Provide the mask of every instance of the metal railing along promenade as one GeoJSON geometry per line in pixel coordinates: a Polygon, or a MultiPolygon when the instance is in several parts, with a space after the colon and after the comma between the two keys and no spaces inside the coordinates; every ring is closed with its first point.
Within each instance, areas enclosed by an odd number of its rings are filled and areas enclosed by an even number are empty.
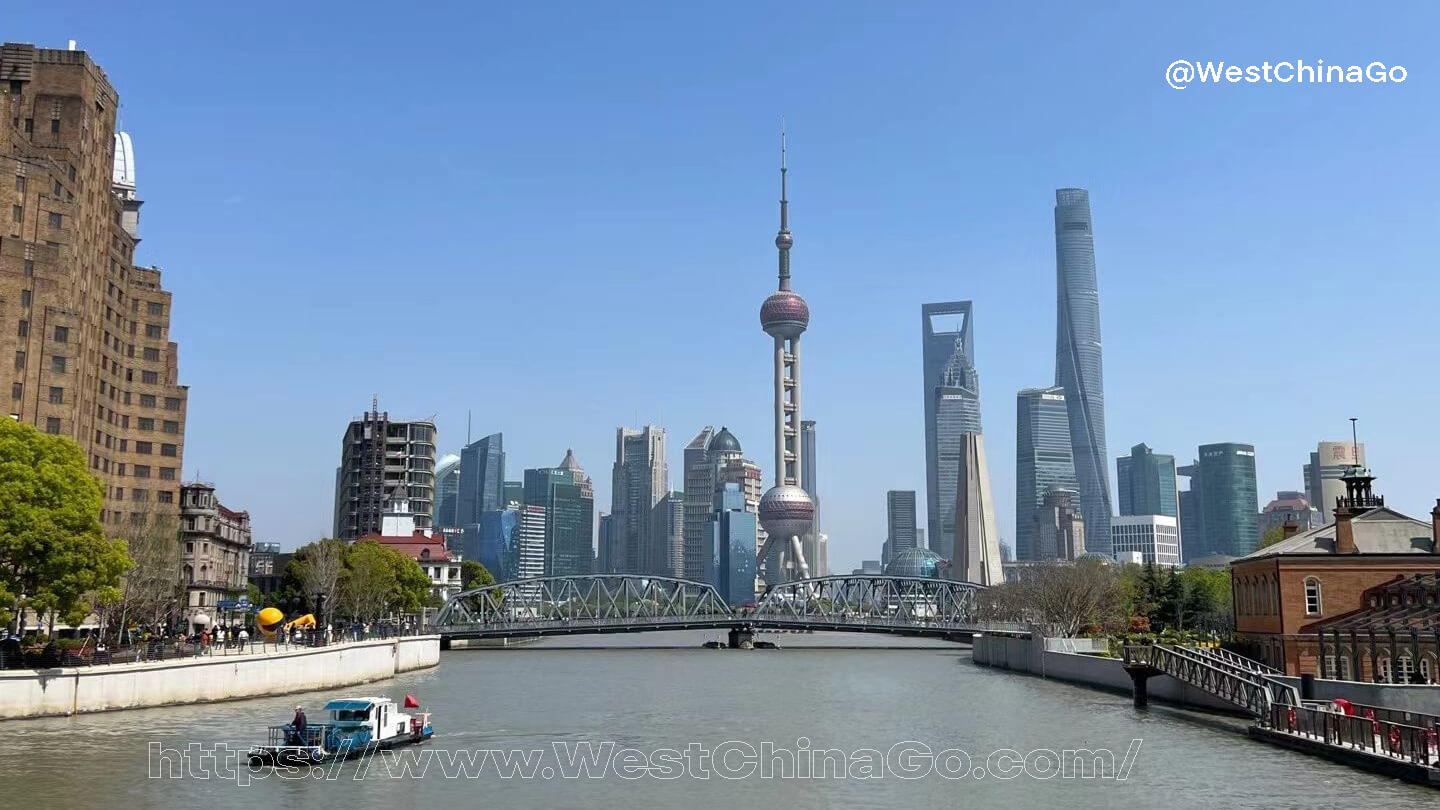
{"type": "Polygon", "coordinates": [[[102,647],[90,645],[81,648],[61,647],[22,648],[18,650],[0,649],[0,669],[40,669],[89,667],[143,663],[203,657],[256,656],[271,655],[316,647],[436,632],[428,627],[412,625],[408,627],[378,627],[371,629],[348,629],[334,632],[328,636],[322,631],[312,629],[267,639],[262,636],[245,640],[212,641],[208,644],[188,638],[154,638],[131,645],[102,647]]]}

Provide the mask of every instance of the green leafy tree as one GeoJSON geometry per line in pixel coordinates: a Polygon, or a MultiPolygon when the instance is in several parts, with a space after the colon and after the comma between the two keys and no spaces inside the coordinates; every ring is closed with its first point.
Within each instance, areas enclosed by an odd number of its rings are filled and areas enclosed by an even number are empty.
{"type": "Polygon", "coordinates": [[[463,589],[480,588],[495,584],[496,580],[484,565],[475,560],[466,560],[461,563],[461,584],[463,589]]]}
{"type": "Polygon", "coordinates": [[[369,622],[397,612],[415,612],[426,606],[431,595],[432,582],[418,563],[401,553],[376,541],[368,540],[352,544],[347,551],[339,581],[339,609],[349,617],[369,622]]]}
{"type": "Polygon", "coordinates": [[[1259,539],[1258,544],[1259,548],[1267,547],[1279,542],[1284,539],[1284,527],[1280,525],[1270,527],[1259,539]]]}
{"type": "Polygon", "coordinates": [[[43,434],[31,426],[12,419],[0,419],[0,534],[0,593],[6,598],[11,622],[27,607],[52,616],[75,617],[90,609],[85,596],[116,585],[131,563],[123,542],[105,538],[100,521],[103,491],[99,482],[90,474],[81,448],[70,438],[43,434]]]}

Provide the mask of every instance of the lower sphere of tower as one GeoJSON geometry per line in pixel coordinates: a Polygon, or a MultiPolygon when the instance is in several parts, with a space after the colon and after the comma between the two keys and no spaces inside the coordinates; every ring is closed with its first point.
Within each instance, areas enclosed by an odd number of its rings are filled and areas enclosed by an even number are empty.
{"type": "Polygon", "coordinates": [[[815,507],[811,497],[803,488],[792,485],[774,486],[764,494],[758,507],[760,523],[769,535],[781,537],[803,536],[808,533],[814,519],[815,507]]]}

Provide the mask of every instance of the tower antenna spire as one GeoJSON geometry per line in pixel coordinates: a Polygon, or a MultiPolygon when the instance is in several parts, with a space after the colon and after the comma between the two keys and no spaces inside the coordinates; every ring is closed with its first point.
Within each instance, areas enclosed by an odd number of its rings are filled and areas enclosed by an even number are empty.
{"type": "Polygon", "coordinates": [[[790,266],[789,251],[794,242],[788,226],[788,200],[786,132],[785,125],[782,118],[780,171],[781,187],[780,210],[780,227],[775,241],[779,254],[779,290],[790,290],[790,266]]]}

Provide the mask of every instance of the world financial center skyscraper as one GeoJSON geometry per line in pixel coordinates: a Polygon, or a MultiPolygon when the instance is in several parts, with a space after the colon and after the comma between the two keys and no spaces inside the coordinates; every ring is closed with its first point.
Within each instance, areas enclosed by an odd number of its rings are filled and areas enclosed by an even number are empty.
{"type": "Polygon", "coordinates": [[[1067,187],[1056,191],[1055,222],[1057,274],[1057,345],[1056,386],[1062,388],[1066,399],[1075,472],[1078,483],[1087,550],[1111,554],[1111,510],[1105,428],[1101,331],[1091,214],[1087,190],[1067,187]]]}
{"type": "Polygon", "coordinates": [[[999,556],[981,426],[978,375],[975,369],[971,301],[922,304],[922,330],[927,476],[927,528],[931,548],[950,562],[950,577],[983,584],[1000,582],[999,556]]]}

